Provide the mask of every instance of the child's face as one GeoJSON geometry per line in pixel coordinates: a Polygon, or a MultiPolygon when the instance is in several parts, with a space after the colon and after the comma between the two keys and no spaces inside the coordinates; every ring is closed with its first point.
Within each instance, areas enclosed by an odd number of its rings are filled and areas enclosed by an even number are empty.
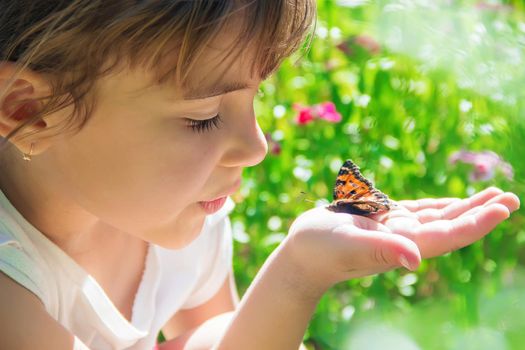
{"type": "MultiPolygon", "coordinates": [[[[254,115],[253,102],[260,80],[251,78],[248,70],[249,61],[239,57],[233,65],[224,62],[220,67],[229,67],[220,82],[239,82],[247,84],[248,88],[212,97],[189,100],[182,97],[191,91],[158,86],[142,91],[152,77],[141,71],[127,71],[104,78],[97,85],[98,101],[89,121],[81,131],[73,136],[60,136],[47,151],[33,158],[32,165],[45,166],[51,186],[73,201],[74,205],[114,227],[135,236],[168,248],[178,248],[187,244],[197,236],[207,214],[198,202],[209,201],[231,194],[239,185],[243,168],[254,165],[262,161],[267,151],[266,141],[254,115]],[[217,129],[213,126],[200,132],[192,130],[187,119],[202,120],[211,118],[218,113],[221,119],[217,129]]],[[[220,76],[221,69],[216,69],[215,49],[210,49],[197,64],[196,74],[192,76],[192,85],[204,93],[209,89],[209,82],[220,76]]]]}

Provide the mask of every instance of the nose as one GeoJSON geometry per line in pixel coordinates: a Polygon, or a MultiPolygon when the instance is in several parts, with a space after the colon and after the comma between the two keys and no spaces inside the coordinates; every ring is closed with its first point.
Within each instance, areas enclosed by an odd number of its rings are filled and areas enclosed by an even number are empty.
{"type": "Polygon", "coordinates": [[[257,122],[253,110],[247,115],[239,118],[241,120],[229,129],[226,151],[223,153],[221,165],[227,167],[246,167],[253,166],[261,162],[265,157],[268,151],[268,145],[265,137],[257,122]]]}

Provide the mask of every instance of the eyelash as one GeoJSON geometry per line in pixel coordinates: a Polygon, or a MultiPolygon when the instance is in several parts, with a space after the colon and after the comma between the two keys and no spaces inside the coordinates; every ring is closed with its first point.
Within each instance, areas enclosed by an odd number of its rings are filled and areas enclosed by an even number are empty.
{"type": "Polygon", "coordinates": [[[222,121],[221,117],[217,113],[217,115],[209,119],[203,120],[199,120],[187,119],[189,124],[188,125],[192,130],[193,131],[199,133],[207,131],[210,131],[215,128],[219,128],[221,126],[219,126],[222,121]]]}

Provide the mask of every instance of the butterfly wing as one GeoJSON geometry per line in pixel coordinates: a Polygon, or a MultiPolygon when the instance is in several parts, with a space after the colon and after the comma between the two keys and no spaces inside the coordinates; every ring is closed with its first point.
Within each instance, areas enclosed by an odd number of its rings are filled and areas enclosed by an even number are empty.
{"type": "Polygon", "coordinates": [[[390,210],[391,202],[387,200],[382,202],[375,200],[368,200],[350,201],[342,199],[334,202],[331,207],[334,211],[360,215],[367,215],[381,213],[390,210]]]}
{"type": "Polygon", "coordinates": [[[352,199],[356,200],[363,196],[367,195],[373,187],[372,183],[363,177],[360,172],[358,166],[354,164],[351,160],[347,160],[341,167],[336,180],[333,193],[333,200],[348,199],[352,199]]]}
{"type": "Polygon", "coordinates": [[[351,160],[347,160],[342,166],[338,174],[333,194],[334,201],[331,207],[337,211],[361,215],[366,215],[388,211],[393,204],[384,193],[374,188],[373,184],[361,175],[358,166],[354,164],[351,160]]]}

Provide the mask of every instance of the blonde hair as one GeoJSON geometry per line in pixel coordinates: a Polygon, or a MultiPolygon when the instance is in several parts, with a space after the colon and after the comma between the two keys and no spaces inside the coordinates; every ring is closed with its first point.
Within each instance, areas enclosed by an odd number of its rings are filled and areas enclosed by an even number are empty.
{"type": "Polygon", "coordinates": [[[228,56],[241,53],[243,48],[256,46],[255,59],[251,70],[258,69],[261,76],[265,76],[275,70],[283,59],[298,49],[308,33],[315,18],[315,0],[110,0],[4,0],[0,6],[0,60],[17,62],[19,68],[0,92],[0,102],[20,71],[29,68],[48,77],[52,93],[39,99],[43,105],[42,110],[16,127],[2,140],[4,144],[26,126],[34,123],[47,115],[73,104],[73,111],[64,122],[63,129],[73,129],[79,131],[86,123],[96,102],[90,95],[96,80],[125,63],[132,69],[140,65],[152,71],[158,84],[176,81],[183,85],[205,45],[219,33],[234,15],[242,13],[242,27],[228,56]],[[167,56],[173,57],[174,51],[176,59],[169,70],[161,71],[167,56]]]}

